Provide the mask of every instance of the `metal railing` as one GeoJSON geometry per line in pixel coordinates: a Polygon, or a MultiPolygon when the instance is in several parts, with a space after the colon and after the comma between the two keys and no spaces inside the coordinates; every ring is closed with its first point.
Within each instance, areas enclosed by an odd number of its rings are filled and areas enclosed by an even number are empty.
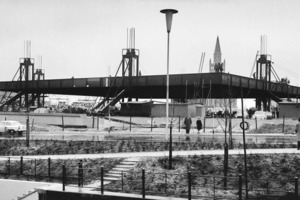
{"type": "Polygon", "coordinates": [[[148,195],[172,196],[189,199],[196,198],[221,199],[246,199],[246,194],[253,198],[263,197],[269,199],[276,197],[297,196],[299,192],[298,177],[291,179],[248,179],[248,191],[245,190],[245,179],[240,174],[238,177],[230,176],[226,177],[222,176],[204,175],[198,172],[192,171],[188,171],[185,173],[178,173],[170,171],[164,171],[157,173],[152,171],[138,170],[133,170],[129,173],[124,171],[120,171],[120,179],[105,185],[105,179],[104,175],[108,172],[109,168],[99,164],[87,165],[82,161],[77,162],[54,162],[49,158],[46,160],[26,159],[21,156],[19,159],[15,157],[9,158],[0,165],[0,174],[8,178],[28,177],[37,180],[44,180],[58,182],[62,182],[62,190],[65,191],[67,187],[91,188],[103,195],[105,191],[123,192],[141,195],[143,199],[148,195]],[[95,187],[90,184],[94,182],[99,184],[95,187]],[[226,180],[226,187],[224,183],[226,180]]]}
{"type": "MultiPolygon", "coordinates": [[[[211,176],[204,176],[197,173],[190,172],[184,173],[161,173],[147,172],[143,169],[138,172],[130,173],[132,176],[127,176],[122,170],[120,180],[108,184],[104,184],[104,170],[102,166],[98,171],[98,175],[94,177],[99,182],[99,186],[95,188],[100,194],[104,195],[106,191],[133,193],[139,195],[144,199],[148,195],[154,195],[179,197],[191,200],[192,198],[221,199],[237,199],[239,200],[246,199],[246,193],[244,185],[245,179],[240,175],[237,177],[211,176]],[[223,185],[225,178],[227,182],[227,186],[225,188],[223,185]]],[[[261,179],[249,179],[248,182],[253,184],[254,182],[259,181],[266,184],[259,185],[256,187],[250,187],[247,193],[249,199],[261,197],[268,198],[291,196],[298,196],[298,179],[296,176],[294,180],[289,179],[285,180],[261,179]],[[283,188],[273,187],[276,182],[280,182],[291,183],[287,188],[283,188]]],[[[65,165],[62,166],[62,190],[66,192],[66,187],[77,187],[88,188],[88,185],[84,185],[84,173],[92,169],[84,169],[79,164],[77,176],[74,174],[66,173],[67,169],[65,165]],[[71,180],[79,180],[77,185],[71,180]]]]}

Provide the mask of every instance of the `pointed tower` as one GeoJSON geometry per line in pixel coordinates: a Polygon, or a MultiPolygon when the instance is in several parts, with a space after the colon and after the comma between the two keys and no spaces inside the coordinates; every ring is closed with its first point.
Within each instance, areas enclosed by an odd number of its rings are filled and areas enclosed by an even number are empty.
{"type": "Polygon", "coordinates": [[[223,63],[222,62],[222,55],[220,45],[219,38],[217,35],[217,39],[214,52],[213,63],[210,61],[209,70],[209,72],[224,72],[225,70],[225,59],[223,63]]]}
{"type": "Polygon", "coordinates": [[[214,63],[221,63],[221,61],[222,55],[219,41],[219,37],[217,37],[217,38],[214,54],[214,63]]]}

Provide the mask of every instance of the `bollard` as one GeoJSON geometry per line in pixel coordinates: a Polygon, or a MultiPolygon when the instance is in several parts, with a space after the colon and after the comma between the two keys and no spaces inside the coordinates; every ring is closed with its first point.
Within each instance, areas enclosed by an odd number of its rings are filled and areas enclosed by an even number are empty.
{"type": "Polygon", "coordinates": [[[99,130],[99,117],[97,117],[97,130],[99,130]]]}
{"type": "Polygon", "coordinates": [[[20,159],[20,175],[24,174],[23,173],[23,156],[21,156],[20,159]]]}
{"type": "Polygon", "coordinates": [[[50,179],[51,175],[51,159],[49,156],[48,161],[48,176],[50,179]]]}
{"type": "Polygon", "coordinates": [[[142,198],[145,199],[145,169],[142,169],[142,198]]]}
{"type": "Polygon", "coordinates": [[[242,200],[242,185],[243,183],[242,176],[240,173],[239,178],[239,200],[242,200]]]}
{"type": "Polygon", "coordinates": [[[297,198],[298,196],[298,177],[295,177],[295,194],[297,198]]]}
{"type": "Polygon", "coordinates": [[[65,164],[63,164],[62,169],[62,190],[65,191],[66,179],[66,169],[65,164]]]}
{"type": "Polygon", "coordinates": [[[103,181],[104,177],[104,173],[103,166],[101,166],[101,195],[105,194],[104,193],[104,185],[103,181]]]}
{"type": "Polygon", "coordinates": [[[191,173],[189,170],[188,175],[188,199],[191,200],[191,173]]]}

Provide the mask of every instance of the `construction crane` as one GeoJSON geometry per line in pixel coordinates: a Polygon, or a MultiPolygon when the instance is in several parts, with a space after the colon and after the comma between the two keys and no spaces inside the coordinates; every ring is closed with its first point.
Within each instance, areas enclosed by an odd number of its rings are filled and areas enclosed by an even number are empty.
{"type": "Polygon", "coordinates": [[[198,73],[202,73],[203,65],[205,57],[205,52],[202,52],[199,66],[198,73]]]}
{"type": "Polygon", "coordinates": [[[259,51],[257,51],[253,65],[250,75],[250,79],[251,78],[253,77],[254,79],[253,75],[254,69],[256,65],[256,63],[259,53],[259,51]]]}

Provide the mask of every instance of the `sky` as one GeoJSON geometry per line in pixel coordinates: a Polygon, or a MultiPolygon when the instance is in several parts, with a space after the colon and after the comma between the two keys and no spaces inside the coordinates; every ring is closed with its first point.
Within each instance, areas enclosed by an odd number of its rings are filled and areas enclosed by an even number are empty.
{"type": "Polygon", "coordinates": [[[127,28],[135,27],[135,48],[140,50],[140,67],[142,75],[155,75],[166,74],[167,54],[167,37],[165,17],[159,10],[169,8],[176,9],[180,12],[173,16],[172,29],[170,35],[170,74],[191,73],[197,73],[202,52],[206,53],[203,69],[203,72],[208,72],[209,61],[213,56],[217,36],[219,36],[222,55],[222,59],[226,59],[226,72],[243,76],[249,77],[255,59],[256,53],[260,48],[260,35],[267,35],[267,53],[271,55],[275,70],[280,77],[288,77],[293,85],[300,85],[299,55],[300,41],[300,0],[253,0],[249,1],[239,0],[46,0],[0,0],[0,67],[2,71],[0,75],[0,81],[10,81],[18,70],[20,58],[24,57],[24,40],[31,40],[31,56],[37,60],[42,55],[42,67],[36,64],[36,68],[44,68],[46,79],[105,77],[109,75],[114,75],[122,59],[122,51],[127,45],[127,28]]]}

